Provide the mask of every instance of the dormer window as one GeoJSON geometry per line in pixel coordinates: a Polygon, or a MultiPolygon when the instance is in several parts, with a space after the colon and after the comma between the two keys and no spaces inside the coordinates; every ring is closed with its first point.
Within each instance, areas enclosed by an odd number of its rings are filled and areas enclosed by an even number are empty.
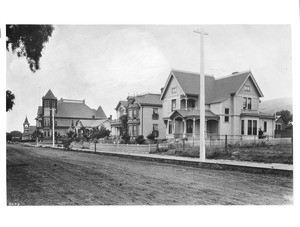
{"type": "Polygon", "coordinates": [[[171,91],[172,95],[173,94],[177,92],[177,87],[173,87],[171,91]]]}
{"type": "Polygon", "coordinates": [[[249,85],[245,85],[244,90],[245,91],[249,91],[250,93],[250,86],[249,85]]]}

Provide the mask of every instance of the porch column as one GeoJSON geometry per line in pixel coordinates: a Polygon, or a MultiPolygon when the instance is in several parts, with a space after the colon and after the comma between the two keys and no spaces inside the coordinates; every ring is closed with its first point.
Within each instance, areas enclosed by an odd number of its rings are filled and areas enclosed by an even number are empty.
{"type": "Polygon", "coordinates": [[[194,117],[193,119],[193,129],[192,127],[193,138],[195,138],[195,130],[196,126],[195,123],[196,119],[194,117]]]}
{"type": "Polygon", "coordinates": [[[186,103],[186,111],[188,109],[187,106],[188,101],[186,97],[185,99],[186,103]]]}
{"type": "Polygon", "coordinates": [[[175,126],[175,118],[173,121],[173,131],[172,131],[174,135],[176,127],[175,126]]]}
{"type": "Polygon", "coordinates": [[[183,119],[183,138],[186,138],[186,121],[187,120],[183,119]]]}
{"type": "Polygon", "coordinates": [[[205,139],[207,139],[207,121],[209,120],[205,119],[205,128],[204,133],[205,135],[205,139]]]}
{"type": "Polygon", "coordinates": [[[169,133],[169,120],[167,120],[167,131],[166,129],[168,135],[169,133]]]}

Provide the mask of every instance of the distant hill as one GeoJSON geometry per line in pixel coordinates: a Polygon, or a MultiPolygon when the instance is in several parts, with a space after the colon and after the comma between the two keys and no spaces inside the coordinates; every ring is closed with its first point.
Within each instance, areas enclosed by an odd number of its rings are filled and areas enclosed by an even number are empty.
{"type": "Polygon", "coordinates": [[[283,110],[289,110],[292,114],[293,112],[293,102],[291,97],[286,97],[288,98],[280,98],[264,101],[263,100],[260,104],[260,111],[265,112],[270,114],[274,114],[274,110],[276,110],[276,112],[283,110]]]}

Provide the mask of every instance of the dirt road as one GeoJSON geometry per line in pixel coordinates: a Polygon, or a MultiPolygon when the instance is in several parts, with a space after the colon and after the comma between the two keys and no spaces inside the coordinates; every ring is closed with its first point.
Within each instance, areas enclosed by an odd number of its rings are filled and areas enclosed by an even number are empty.
{"type": "Polygon", "coordinates": [[[139,204],[182,205],[229,204],[292,204],[293,188],[292,177],[262,174],[252,174],[239,172],[216,170],[212,170],[137,160],[133,160],[126,158],[51,149],[27,147],[19,145],[7,144],[7,204],[32,205],[139,205],[139,204]]]}

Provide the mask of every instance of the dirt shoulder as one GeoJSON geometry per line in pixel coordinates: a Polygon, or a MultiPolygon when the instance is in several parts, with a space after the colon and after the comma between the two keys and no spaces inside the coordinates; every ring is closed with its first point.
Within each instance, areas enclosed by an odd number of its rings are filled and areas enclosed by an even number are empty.
{"type": "Polygon", "coordinates": [[[231,204],[292,204],[293,186],[291,177],[263,174],[255,174],[217,170],[201,169],[185,166],[181,166],[137,160],[133,160],[126,158],[60,150],[30,147],[8,144],[7,149],[7,203],[18,203],[22,205],[138,205],[144,204],[161,205],[182,205],[231,204]]]}

